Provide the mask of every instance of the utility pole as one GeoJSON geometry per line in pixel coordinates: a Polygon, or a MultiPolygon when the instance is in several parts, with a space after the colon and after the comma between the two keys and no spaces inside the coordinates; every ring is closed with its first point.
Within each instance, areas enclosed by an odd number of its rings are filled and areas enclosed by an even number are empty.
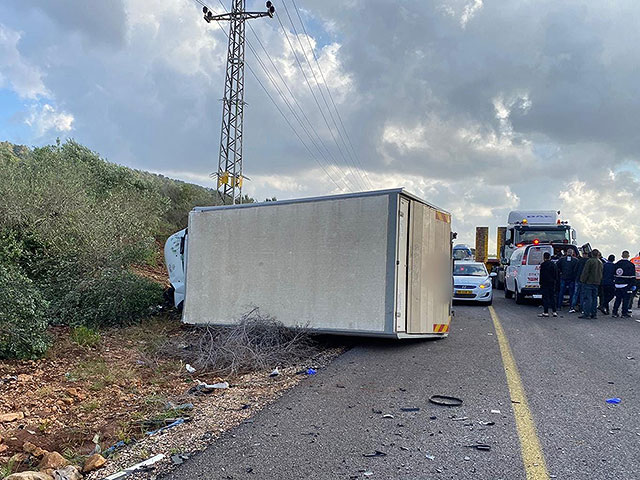
{"type": "Polygon", "coordinates": [[[230,21],[224,94],[218,169],[216,173],[218,191],[224,203],[230,196],[234,205],[237,200],[235,190],[239,190],[238,201],[242,202],[243,167],[242,162],[244,91],[245,26],[246,20],[268,16],[272,17],[276,10],[271,1],[266,2],[267,11],[261,12],[245,12],[245,0],[232,0],[232,7],[229,13],[214,15],[207,7],[203,7],[204,19],[209,23],[213,21],[230,21]]]}

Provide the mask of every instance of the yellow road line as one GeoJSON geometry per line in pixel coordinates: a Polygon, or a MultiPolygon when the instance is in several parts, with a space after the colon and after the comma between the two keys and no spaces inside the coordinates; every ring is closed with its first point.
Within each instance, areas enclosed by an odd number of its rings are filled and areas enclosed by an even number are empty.
{"type": "Polygon", "coordinates": [[[490,306],[489,309],[497,335],[508,386],[512,400],[519,403],[512,403],[521,447],[521,451],[527,480],[550,479],[546,466],[544,457],[539,439],[537,435],[534,420],[528,405],[523,385],[507,338],[494,308],[490,306]]]}

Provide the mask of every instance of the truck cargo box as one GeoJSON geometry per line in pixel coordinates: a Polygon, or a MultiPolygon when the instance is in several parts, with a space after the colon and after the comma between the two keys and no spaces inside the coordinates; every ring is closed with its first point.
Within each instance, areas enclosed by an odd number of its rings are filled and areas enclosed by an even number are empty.
{"type": "Polygon", "coordinates": [[[451,317],[452,270],[450,214],[400,189],[353,194],[228,206],[195,208],[189,216],[186,256],[186,290],[182,321],[191,324],[231,325],[255,307],[288,326],[303,326],[319,332],[403,338],[447,336],[451,317]]]}

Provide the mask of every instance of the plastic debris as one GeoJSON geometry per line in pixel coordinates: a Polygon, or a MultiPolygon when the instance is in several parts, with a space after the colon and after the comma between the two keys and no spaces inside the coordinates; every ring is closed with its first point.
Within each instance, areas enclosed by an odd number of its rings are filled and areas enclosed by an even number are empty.
{"type": "Polygon", "coordinates": [[[462,399],[456,397],[444,395],[433,395],[429,398],[429,402],[438,405],[451,407],[458,406],[462,405],[463,401],[462,399]]]}
{"type": "Polygon", "coordinates": [[[388,455],[384,452],[377,450],[373,451],[375,452],[363,454],[364,457],[378,457],[384,456],[388,455]]]}
{"type": "Polygon", "coordinates": [[[185,368],[188,372],[192,374],[196,372],[196,369],[191,366],[190,364],[186,364],[185,367],[185,368]]]}
{"type": "Polygon", "coordinates": [[[487,444],[477,443],[478,444],[465,445],[465,447],[469,448],[473,448],[477,450],[485,451],[489,451],[491,450],[491,446],[487,444]]]}
{"type": "Polygon", "coordinates": [[[464,457],[464,461],[469,461],[471,460],[470,457],[466,456],[464,457]]]}
{"type": "Polygon", "coordinates": [[[196,379],[197,385],[191,389],[190,388],[190,393],[200,392],[205,393],[210,393],[215,390],[222,389],[228,389],[230,385],[228,382],[220,382],[213,384],[208,384],[196,379]]]}
{"type": "Polygon", "coordinates": [[[452,421],[461,421],[468,420],[468,417],[464,416],[466,417],[456,417],[452,418],[452,421]]]}
{"type": "Polygon", "coordinates": [[[268,376],[273,377],[280,375],[279,369],[277,366],[270,374],[270,375],[268,376]]]}
{"type": "Polygon", "coordinates": [[[482,420],[478,421],[479,424],[485,426],[490,426],[495,425],[495,422],[491,421],[480,421],[482,420]]]}
{"type": "Polygon", "coordinates": [[[606,399],[606,403],[613,404],[617,404],[621,403],[621,399],[617,397],[613,397],[613,398],[606,399]]]}
{"type": "Polygon", "coordinates": [[[181,418],[177,419],[168,425],[165,426],[153,431],[146,432],[147,435],[151,436],[160,433],[164,431],[182,424],[185,422],[185,418],[181,418]]]}
{"type": "Polygon", "coordinates": [[[384,418],[392,419],[395,417],[391,414],[385,414],[381,417],[384,418]]]}
{"type": "Polygon", "coordinates": [[[122,471],[113,474],[109,476],[104,478],[103,480],[117,480],[125,477],[136,471],[144,469],[156,463],[164,458],[166,456],[163,454],[158,454],[144,461],[134,465],[122,471]]]}
{"type": "Polygon", "coordinates": [[[489,412],[492,414],[501,414],[501,411],[498,409],[493,409],[489,412]]]}
{"type": "Polygon", "coordinates": [[[373,475],[373,472],[369,471],[367,471],[363,473],[363,475],[368,477],[373,475]]]}
{"type": "Polygon", "coordinates": [[[426,454],[425,457],[426,458],[430,460],[435,460],[435,456],[434,455],[426,454]]]}
{"type": "Polygon", "coordinates": [[[415,412],[420,411],[420,408],[418,407],[401,407],[400,410],[404,412],[415,412]]]}
{"type": "Polygon", "coordinates": [[[116,451],[114,450],[116,450],[125,446],[127,444],[122,440],[117,442],[112,446],[110,447],[105,450],[104,451],[102,455],[106,457],[110,455],[116,451]]]}
{"type": "Polygon", "coordinates": [[[312,368],[308,368],[306,372],[307,375],[315,375],[317,372],[317,370],[312,368]]]}

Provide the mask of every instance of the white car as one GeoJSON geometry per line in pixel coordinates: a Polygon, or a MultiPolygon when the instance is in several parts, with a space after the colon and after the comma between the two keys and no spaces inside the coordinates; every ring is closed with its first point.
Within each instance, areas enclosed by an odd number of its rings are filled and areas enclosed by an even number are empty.
{"type": "Polygon", "coordinates": [[[454,261],[453,274],[454,285],[453,292],[453,300],[458,301],[476,301],[491,305],[493,298],[492,277],[496,276],[496,273],[488,273],[485,265],[481,262],[467,261],[454,261]]]}

